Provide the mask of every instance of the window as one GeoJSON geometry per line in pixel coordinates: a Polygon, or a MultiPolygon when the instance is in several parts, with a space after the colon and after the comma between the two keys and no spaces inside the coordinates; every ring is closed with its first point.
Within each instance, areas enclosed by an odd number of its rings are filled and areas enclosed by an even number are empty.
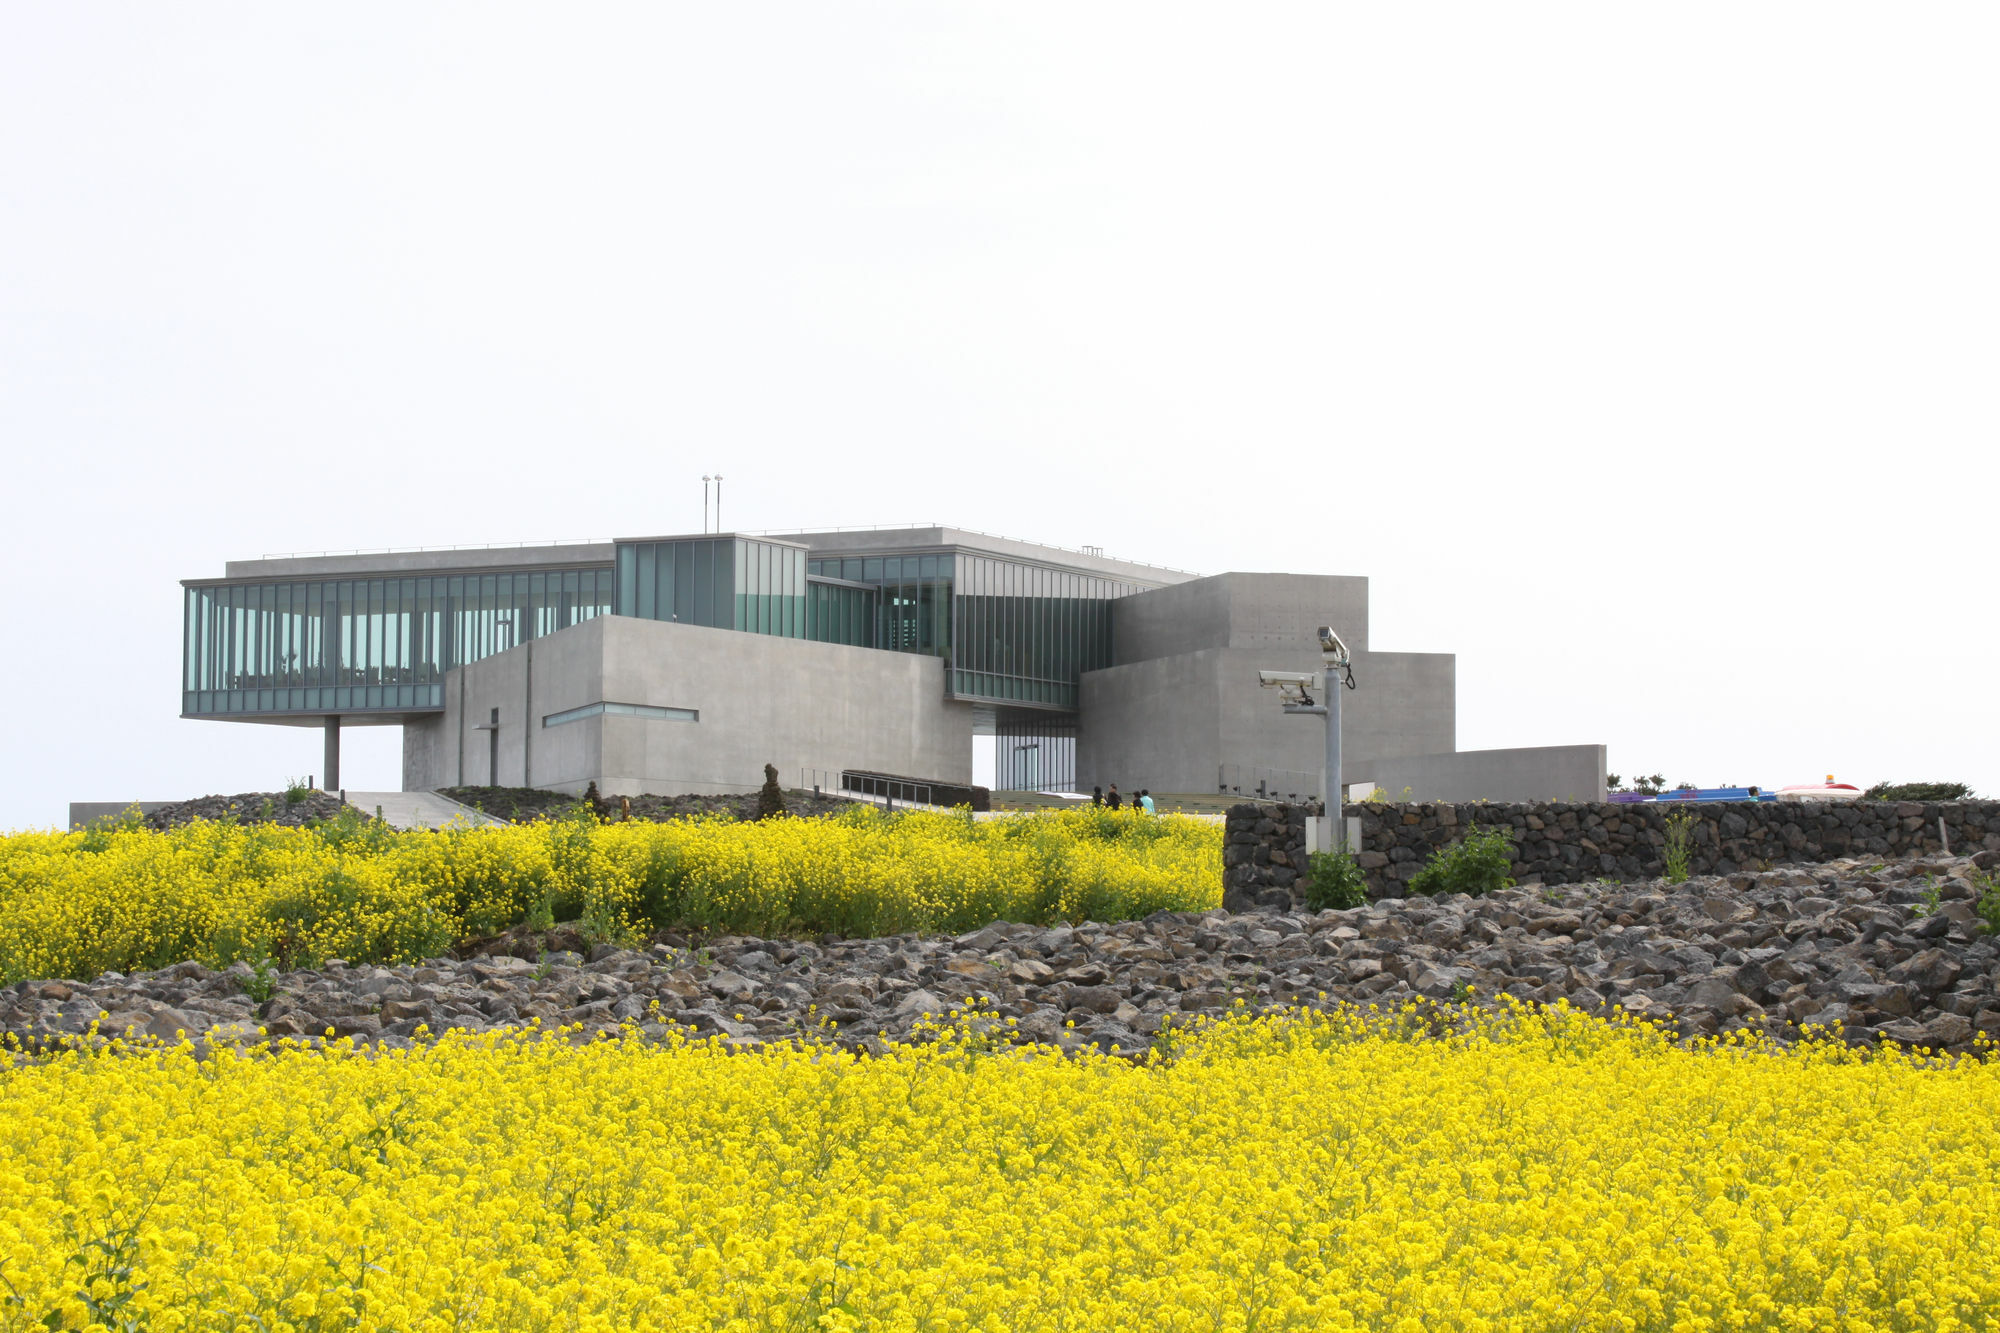
{"type": "Polygon", "coordinates": [[[699,722],[699,710],[613,702],[597,702],[588,705],[543,716],[542,725],[546,728],[601,715],[632,716],[664,721],[699,722]]]}

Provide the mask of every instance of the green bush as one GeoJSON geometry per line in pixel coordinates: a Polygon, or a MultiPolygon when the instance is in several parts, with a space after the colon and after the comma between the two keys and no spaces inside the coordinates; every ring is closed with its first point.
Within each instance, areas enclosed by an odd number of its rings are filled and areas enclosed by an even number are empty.
{"type": "Polygon", "coordinates": [[[1503,827],[1490,827],[1483,830],[1475,827],[1462,838],[1437,852],[1428,864],[1409,881],[1409,892],[1430,896],[1446,893],[1466,893],[1476,896],[1515,885],[1512,877],[1513,847],[1511,830],[1503,827]]]}
{"type": "Polygon", "coordinates": [[[1968,799],[1972,794],[1969,784],[1946,782],[1892,784],[1883,782],[1874,785],[1864,793],[1864,798],[1872,800],[1922,802],[1936,802],[1968,799]]]}
{"type": "Polygon", "coordinates": [[[1667,882],[1677,884],[1685,882],[1689,876],[1694,831],[1698,821],[1691,811],[1678,811],[1666,817],[1664,850],[1665,878],[1667,882]]]}
{"type": "Polygon", "coordinates": [[[2000,934],[2000,874],[1993,873],[1981,874],[1975,872],[1971,877],[1973,885],[1979,894],[1975,904],[1975,910],[1981,921],[1981,930],[1988,934],[2000,934]]]}
{"type": "Polygon", "coordinates": [[[1364,874],[1352,856],[1344,851],[1312,853],[1309,858],[1309,872],[1304,893],[1307,906],[1313,910],[1344,910],[1366,905],[1368,901],[1364,874]]]}

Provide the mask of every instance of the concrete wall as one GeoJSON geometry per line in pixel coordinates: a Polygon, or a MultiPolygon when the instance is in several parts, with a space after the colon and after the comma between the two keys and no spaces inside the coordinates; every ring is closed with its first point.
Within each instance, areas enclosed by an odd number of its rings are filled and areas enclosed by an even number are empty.
{"type": "Polygon", "coordinates": [[[1387,800],[1433,802],[1603,802],[1607,794],[1606,748],[1601,745],[1574,745],[1469,751],[1343,761],[1343,779],[1348,782],[1373,781],[1387,800]]]}
{"type": "Polygon", "coordinates": [[[1080,692],[1078,781],[1081,788],[1117,782],[1123,790],[1204,792],[1216,789],[1221,765],[1317,774],[1323,758],[1324,731],[1316,719],[1283,714],[1278,695],[1258,685],[1259,669],[1319,671],[1322,665],[1315,629],[1331,623],[1355,652],[1356,689],[1343,698],[1343,740],[1346,764],[1394,755],[1446,752],[1455,747],[1455,658],[1441,654],[1374,653],[1368,647],[1367,580],[1360,578],[1282,574],[1228,573],[1122,599],[1113,606],[1114,667],[1083,675],[1080,692]]]}
{"type": "Polygon", "coordinates": [[[866,769],[970,783],[973,709],[945,699],[943,662],[934,658],[624,617],[600,617],[447,673],[444,716],[405,729],[405,789],[494,783],[580,792],[594,780],[604,796],[743,791],[760,785],[765,762],[776,763],[783,783],[798,783],[802,770],[866,769]],[[545,716],[604,701],[698,710],[696,723],[607,714],[545,728],[545,716]],[[500,709],[497,773],[490,772],[490,734],[476,729],[500,709]]]}
{"type": "MultiPolygon", "coordinates": [[[[1309,650],[1208,649],[1084,674],[1080,694],[1078,781],[1081,788],[1116,781],[1124,791],[1140,785],[1154,791],[1203,792],[1215,790],[1221,764],[1318,774],[1324,756],[1324,730],[1316,717],[1283,714],[1278,694],[1258,685],[1259,669],[1319,670],[1318,647],[1309,650]]],[[[1356,688],[1343,698],[1344,769],[1409,750],[1447,751],[1455,740],[1455,659],[1442,654],[1364,654],[1355,661],[1356,688]]]]}
{"type": "Polygon", "coordinates": [[[1218,687],[1227,650],[1209,649],[1086,673],[1081,678],[1077,749],[1077,783],[1079,790],[1115,784],[1125,793],[1145,788],[1159,792],[1205,792],[1214,788],[1222,714],[1218,687]]]}
{"type": "Polygon", "coordinates": [[[1356,577],[1230,572],[1120,599],[1113,605],[1113,663],[1122,665],[1211,647],[1310,652],[1313,670],[1319,667],[1316,626],[1331,623],[1351,649],[1364,652],[1368,646],[1368,580],[1356,577]]]}

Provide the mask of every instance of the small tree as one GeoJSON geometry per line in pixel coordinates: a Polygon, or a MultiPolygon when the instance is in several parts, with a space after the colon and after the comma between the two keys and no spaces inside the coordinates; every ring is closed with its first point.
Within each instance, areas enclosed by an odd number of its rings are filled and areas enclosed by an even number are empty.
{"type": "Polygon", "coordinates": [[[778,771],[775,765],[767,763],[764,767],[765,780],[759,791],[756,818],[760,820],[787,814],[782,791],[778,783],[778,771]]]}

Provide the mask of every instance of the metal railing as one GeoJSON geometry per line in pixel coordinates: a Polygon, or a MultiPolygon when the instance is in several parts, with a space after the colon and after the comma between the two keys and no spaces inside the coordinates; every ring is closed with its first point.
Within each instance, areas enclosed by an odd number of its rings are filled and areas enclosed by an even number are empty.
{"type": "Polygon", "coordinates": [[[1281,801],[1318,801],[1321,779],[1321,774],[1230,764],[1218,765],[1218,793],[1248,800],[1281,801]]]}
{"type": "Polygon", "coordinates": [[[892,806],[897,803],[930,805],[934,803],[932,785],[892,776],[846,770],[801,769],[799,789],[812,791],[816,796],[830,796],[884,802],[892,806]]]}
{"type": "Polygon", "coordinates": [[[892,808],[898,804],[930,806],[942,809],[945,805],[938,793],[943,785],[898,776],[855,770],[831,770],[801,769],[800,787],[816,794],[883,802],[892,808]]]}

